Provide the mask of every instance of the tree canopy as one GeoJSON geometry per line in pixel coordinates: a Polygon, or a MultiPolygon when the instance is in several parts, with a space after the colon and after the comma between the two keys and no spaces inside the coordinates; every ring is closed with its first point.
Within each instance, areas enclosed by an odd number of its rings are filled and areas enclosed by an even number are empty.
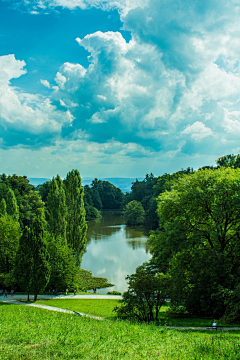
{"type": "Polygon", "coordinates": [[[175,292],[172,296],[176,301],[183,301],[189,310],[193,312],[210,313],[218,312],[219,314],[224,312],[224,305],[218,298],[217,305],[214,295],[218,293],[218,287],[232,289],[239,283],[240,277],[240,243],[239,239],[240,231],[240,169],[225,168],[200,170],[188,176],[183,176],[167,191],[161,194],[158,199],[158,214],[160,221],[160,226],[158,231],[151,235],[149,240],[154,263],[158,266],[159,270],[168,273],[172,276],[175,292]]]}

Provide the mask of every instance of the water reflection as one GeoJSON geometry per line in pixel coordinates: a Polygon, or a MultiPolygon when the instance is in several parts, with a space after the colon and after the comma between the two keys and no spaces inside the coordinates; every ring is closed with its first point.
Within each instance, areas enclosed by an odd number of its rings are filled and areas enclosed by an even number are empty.
{"type": "Polygon", "coordinates": [[[104,212],[102,219],[88,223],[88,232],[87,237],[88,239],[86,251],[83,257],[82,264],[82,268],[92,271],[94,276],[101,276],[106,277],[117,286],[109,289],[104,289],[99,292],[105,293],[109,290],[116,290],[122,292],[127,289],[125,278],[128,274],[132,274],[135,270],[137,266],[150,259],[150,255],[148,245],[146,245],[147,235],[147,230],[143,227],[138,227],[130,228],[124,224],[124,220],[120,213],[114,212],[104,212]]]}

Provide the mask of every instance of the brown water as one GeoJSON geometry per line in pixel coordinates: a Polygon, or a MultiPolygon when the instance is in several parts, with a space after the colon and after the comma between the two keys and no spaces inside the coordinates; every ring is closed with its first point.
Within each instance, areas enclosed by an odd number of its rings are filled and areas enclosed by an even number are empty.
{"type": "Polygon", "coordinates": [[[148,235],[147,229],[143,226],[129,227],[124,224],[124,220],[119,212],[102,212],[102,219],[91,222],[88,223],[88,240],[85,254],[83,255],[82,262],[82,269],[91,270],[94,276],[106,277],[115,286],[110,288],[99,290],[100,293],[105,293],[115,290],[122,292],[128,289],[125,277],[135,272],[136,267],[149,260],[151,256],[146,242],[148,235]]]}

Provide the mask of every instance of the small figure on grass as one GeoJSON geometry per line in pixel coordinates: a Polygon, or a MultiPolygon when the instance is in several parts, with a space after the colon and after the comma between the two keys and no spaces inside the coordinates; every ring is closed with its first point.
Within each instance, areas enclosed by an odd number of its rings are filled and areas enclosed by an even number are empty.
{"type": "Polygon", "coordinates": [[[5,298],[7,298],[7,290],[5,290],[4,295],[5,298]]]}
{"type": "Polygon", "coordinates": [[[69,291],[67,287],[66,292],[66,294],[67,296],[69,291]]]}
{"type": "Polygon", "coordinates": [[[76,295],[76,289],[74,289],[74,295],[76,295]]]}

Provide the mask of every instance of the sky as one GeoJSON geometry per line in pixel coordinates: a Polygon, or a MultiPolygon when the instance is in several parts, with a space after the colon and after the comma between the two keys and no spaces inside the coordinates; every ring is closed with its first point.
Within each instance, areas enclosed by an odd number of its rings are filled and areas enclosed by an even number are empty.
{"type": "Polygon", "coordinates": [[[156,176],[177,171],[188,167],[198,168],[207,165],[213,165],[220,156],[240,153],[240,0],[127,0],[0,0],[0,161],[1,173],[50,178],[59,174],[63,177],[73,169],[78,169],[83,177],[142,177],[151,172],[156,176]]]}

